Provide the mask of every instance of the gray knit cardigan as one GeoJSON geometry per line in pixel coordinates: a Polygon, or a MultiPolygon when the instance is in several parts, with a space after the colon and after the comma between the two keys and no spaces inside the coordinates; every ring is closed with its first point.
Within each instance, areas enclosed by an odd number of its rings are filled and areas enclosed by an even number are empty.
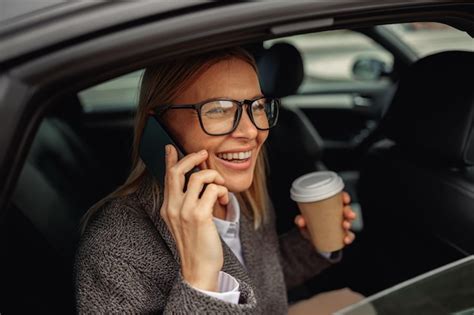
{"type": "Polygon", "coordinates": [[[224,256],[224,264],[222,270],[236,278],[240,285],[240,299],[238,304],[228,303],[204,294],[194,289],[184,281],[180,272],[180,261],[174,240],[164,221],[159,218],[152,221],[150,214],[154,203],[151,197],[151,180],[148,176],[142,183],[138,191],[130,195],[114,199],[101,208],[93,217],[83,234],[76,256],[75,271],[77,308],[80,313],[153,313],[178,314],[286,314],[288,310],[286,290],[300,284],[318,273],[330,264],[327,260],[319,255],[311,244],[295,229],[281,237],[277,236],[273,209],[269,214],[269,220],[256,231],[253,227],[252,218],[247,215],[244,206],[240,203],[243,208],[240,224],[240,237],[245,268],[239,261],[227,245],[221,240],[224,256]]]}

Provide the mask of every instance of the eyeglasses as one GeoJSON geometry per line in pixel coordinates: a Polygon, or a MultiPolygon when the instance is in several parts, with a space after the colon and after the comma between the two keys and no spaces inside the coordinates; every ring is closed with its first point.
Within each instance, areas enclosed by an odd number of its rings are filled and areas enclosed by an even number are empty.
{"type": "Polygon", "coordinates": [[[276,98],[264,97],[260,97],[255,99],[238,101],[236,100],[219,98],[207,100],[196,104],[174,105],[171,104],[159,106],[159,110],[154,114],[157,118],[162,115],[168,110],[173,109],[193,109],[197,111],[201,127],[206,134],[214,136],[226,135],[232,133],[237,127],[241,118],[244,105],[247,106],[246,110],[252,122],[258,130],[267,130],[275,126],[277,122],[279,110],[280,100],[276,98]]]}

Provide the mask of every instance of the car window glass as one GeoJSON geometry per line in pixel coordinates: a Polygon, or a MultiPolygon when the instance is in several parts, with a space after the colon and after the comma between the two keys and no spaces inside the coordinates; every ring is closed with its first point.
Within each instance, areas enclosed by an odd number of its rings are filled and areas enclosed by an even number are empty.
{"type": "Polygon", "coordinates": [[[136,106],[138,99],[138,89],[140,80],[143,70],[139,70],[116,78],[82,91],[78,95],[79,99],[83,106],[84,112],[104,111],[125,109],[129,109],[136,106]]]}
{"type": "Polygon", "coordinates": [[[388,70],[393,65],[393,56],[387,51],[371,39],[363,34],[349,30],[337,30],[292,36],[274,40],[266,41],[264,45],[268,48],[276,42],[287,42],[293,44],[301,53],[304,65],[305,77],[301,90],[306,85],[313,83],[350,82],[355,80],[352,69],[357,60],[366,59],[378,60],[386,66],[388,70]]]}
{"type": "Polygon", "coordinates": [[[449,50],[463,50],[474,51],[474,39],[469,36],[466,32],[456,29],[445,24],[430,22],[416,22],[412,23],[395,24],[384,26],[395,32],[401,40],[414,50],[416,51],[420,58],[438,52],[449,50]]]}

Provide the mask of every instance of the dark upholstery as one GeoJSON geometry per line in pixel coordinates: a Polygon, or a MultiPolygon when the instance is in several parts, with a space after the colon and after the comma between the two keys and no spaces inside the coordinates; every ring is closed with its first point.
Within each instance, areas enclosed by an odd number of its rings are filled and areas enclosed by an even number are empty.
{"type": "Polygon", "coordinates": [[[33,142],[25,165],[21,173],[12,201],[48,240],[52,246],[67,256],[72,256],[74,251],[74,245],[78,238],[78,224],[83,214],[101,195],[103,186],[100,179],[100,170],[96,160],[88,147],[79,137],[72,127],[63,120],[55,117],[44,118],[40,126],[33,142]]]}
{"type": "MultiPolygon", "coordinates": [[[[266,145],[268,153],[269,171],[268,181],[269,193],[277,213],[277,229],[279,233],[284,233],[294,227],[294,218],[299,212],[296,203],[291,200],[289,193],[292,181],[303,174],[317,170],[323,151],[323,141],[311,123],[303,112],[297,108],[282,104],[280,111],[278,123],[270,132],[266,145]]],[[[300,53],[294,46],[286,43],[277,43],[263,53],[258,62],[259,71],[262,90],[265,95],[272,95],[278,97],[283,97],[295,94],[304,76],[303,64],[300,53]]]]}
{"type": "Polygon", "coordinates": [[[461,257],[466,254],[474,254],[474,167],[470,166],[473,160],[474,92],[472,81],[474,73],[474,53],[462,52],[445,52],[423,58],[415,63],[402,77],[392,103],[380,126],[387,138],[375,144],[365,160],[360,176],[359,199],[364,210],[364,233],[358,242],[370,250],[364,254],[376,255],[376,259],[369,263],[361,259],[360,266],[381,277],[382,287],[373,288],[379,290],[461,257]]]}
{"type": "Polygon", "coordinates": [[[103,195],[110,186],[91,150],[81,137],[81,127],[80,103],[71,101],[52,112],[43,120],[36,134],[26,161],[18,179],[16,188],[0,230],[3,239],[7,239],[8,245],[5,257],[2,261],[0,290],[3,300],[0,306],[7,313],[33,313],[63,314],[74,313],[73,284],[73,258],[79,235],[79,225],[80,219],[86,210],[103,195]]]}
{"type": "Polygon", "coordinates": [[[276,43],[263,53],[265,54],[258,59],[258,68],[260,76],[260,82],[262,90],[265,95],[269,95],[277,97],[282,97],[295,94],[304,78],[304,71],[302,58],[300,52],[292,45],[288,43],[276,43]]]}
{"type": "Polygon", "coordinates": [[[439,163],[452,166],[474,165],[474,108],[473,104],[474,92],[474,60],[472,52],[452,51],[454,52],[436,54],[421,60],[408,70],[401,81],[392,103],[384,119],[383,130],[387,137],[393,140],[408,150],[412,150],[427,157],[436,158],[439,163]]]}

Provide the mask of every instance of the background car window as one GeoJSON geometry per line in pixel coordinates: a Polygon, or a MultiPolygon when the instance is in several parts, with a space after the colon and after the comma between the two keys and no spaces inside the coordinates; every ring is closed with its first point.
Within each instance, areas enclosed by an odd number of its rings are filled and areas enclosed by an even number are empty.
{"type": "Polygon", "coordinates": [[[78,96],[83,107],[84,112],[88,113],[98,111],[108,111],[125,109],[125,110],[134,108],[136,106],[138,99],[138,89],[140,80],[143,70],[139,70],[119,77],[101,84],[95,86],[80,92],[78,96]]]}
{"type": "Polygon", "coordinates": [[[365,35],[349,30],[338,30],[334,31],[321,32],[294,36],[264,42],[267,49],[276,42],[287,42],[293,44],[301,53],[304,65],[305,73],[305,80],[301,89],[304,90],[306,85],[313,83],[336,82],[349,82],[355,79],[353,75],[352,68],[354,64],[358,59],[365,58],[371,58],[381,60],[386,64],[387,68],[391,68],[393,61],[393,57],[391,54],[365,35]]]}
{"type": "Polygon", "coordinates": [[[463,50],[474,51],[474,41],[467,33],[444,24],[431,22],[417,22],[413,23],[396,24],[384,26],[394,31],[400,38],[403,41],[414,50],[415,50],[420,57],[447,50],[463,50]]]}

